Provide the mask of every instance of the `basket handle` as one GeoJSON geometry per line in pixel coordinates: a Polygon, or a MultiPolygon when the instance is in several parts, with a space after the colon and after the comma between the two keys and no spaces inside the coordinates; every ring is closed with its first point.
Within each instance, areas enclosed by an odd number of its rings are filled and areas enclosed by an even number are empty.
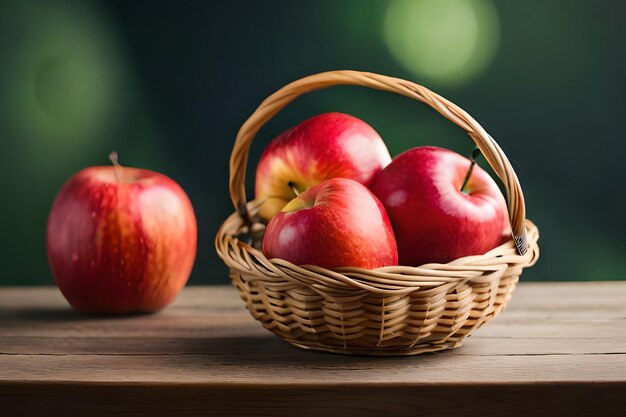
{"type": "Polygon", "coordinates": [[[230,171],[229,190],[233,204],[245,221],[251,223],[246,204],[245,181],[246,170],[250,145],[261,127],[287,105],[303,94],[337,85],[357,85],[399,94],[427,104],[464,130],[475,143],[504,185],[513,237],[519,253],[523,255],[527,252],[528,246],[524,222],[525,218],[525,202],[519,181],[507,157],[492,137],[466,112],[451,102],[426,88],[413,82],[373,73],[345,70],[318,73],[302,78],[283,87],[265,99],[241,127],[237,135],[230,159],[230,171]]]}

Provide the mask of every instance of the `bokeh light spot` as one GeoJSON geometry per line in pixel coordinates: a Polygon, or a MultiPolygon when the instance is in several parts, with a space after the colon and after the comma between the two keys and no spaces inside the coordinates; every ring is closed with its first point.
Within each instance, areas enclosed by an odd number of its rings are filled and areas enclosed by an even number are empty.
{"type": "Polygon", "coordinates": [[[497,49],[499,38],[499,26],[498,15],[491,0],[395,0],[390,2],[384,20],[383,31],[384,39],[393,57],[403,66],[421,78],[443,85],[458,85],[466,82],[483,72],[493,58],[497,49]]]}
{"type": "Polygon", "coordinates": [[[83,4],[67,0],[54,0],[46,2],[8,0],[0,6],[0,23],[6,35],[0,38],[0,53],[5,60],[0,70],[0,91],[4,92],[0,99],[0,107],[6,108],[8,122],[0,128],[0,134],[10,138],[14,150],[33,154],[29,149],[36,148],[44,152],[55,150],[66,155],[68,150],[77,153],[90,149],[100,140],[104,138],[103,132],[107,125],[118,116],[119,103],[127,95],[124,86],[123,64],[120,59],[119,48],[112,30],[92,3],[83,4]],[[21,24],[9,24],[14,21],[21,24]]]}
{"type": "Polygon", "coordinates": [[[34,77],[34,91],[36,102],[41,110],[50,117],[64,119],[79,115],[80,109],[89,104],[85,99],[85,92],[89,91],[89,85],[84,85],[80,64],[70,58],[54,57],[52,58],[43,60],[37,67],[34,77]]]}

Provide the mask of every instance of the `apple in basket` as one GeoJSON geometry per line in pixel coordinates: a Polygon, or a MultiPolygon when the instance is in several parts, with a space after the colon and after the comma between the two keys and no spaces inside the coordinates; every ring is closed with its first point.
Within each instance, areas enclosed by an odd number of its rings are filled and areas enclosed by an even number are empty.
{"type": "Polygon", "coordinates": [[[373,128],[358,118],[343,113],[326,113],[311,118],[284,132],[272,141],[261,156],[256,173],[255,196],[260,205],[259,214],[261,218],[268,220],[277,213],[298,194],[324,180],[339,177],[352,179],[361,183],[368,187],[372,184],[376,176],[391,160],[390,154],[381,138],[373,128]]]}
{"type": "Polygon", "coordinates": [[[409,150],[397,156],[378,176],[372,187],[373,192],[384,206],[392,224],[396,238],[400,265],[416,266],[431,262],[446,263],[463,256],[484,254],[501,243],[503,232],[508,229],[507,206],[499,188],[489,174],[468,159],[452,151],[436,147],[417,147],[409,150]]]}
{"type": "Polygon", "coordinates": [[[111,154],[115,166],[88,167],[69,179],[57,196],[50,213],[47,229],[47,253],[52,270],[60,290],[71,305],[79,311],[105,313],[153,312],[169,304],[186,283],[192,268],[196,252],[197,226],[192,206],[186,194],[176,182],[162,174],[142,169],[122,167],[117,163],[116,156],[111,154]]]}
{"type": "Polygon", "coordinates": [[[352,267],[371,269],[387,266],[397,265],[398,255],[394,234],[387,215],[382,205],[369,189],[354,180],[341,178],[334,178],[320,183],[300,194],[271,219],[264,234],[263,251],[268,258],[279,258],[297,265],[314,265],[325,268],[352,267]]]}

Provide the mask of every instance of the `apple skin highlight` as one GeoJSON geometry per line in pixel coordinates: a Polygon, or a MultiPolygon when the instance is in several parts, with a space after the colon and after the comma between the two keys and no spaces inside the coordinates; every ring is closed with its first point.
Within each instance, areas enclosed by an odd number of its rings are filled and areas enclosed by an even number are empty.
{"type": "Polygon", "coordinates": [[[121,179],[112,166],[87,168],[73,176],[60,191],[52,207],[47,226],[47,254],[56,281],[61,291],[70,304],[79,311],[97,313],[156,312],[171,303],[179,291],[186,283],[192,268],[196,253],[197,237],[197,225],[192,206],[186,194],[176,182],[164,175],[152,171],[125,167],[121,179]]]}
{"type": "Polygon", "coordinates": [[[398,261],[397,246],[391,225],[382,205],[374,195],[363,185],[350,179],[336,178],[322,182],[302,193],[286,206],[268,224],[263,241],[263,252],[269,258],[280,258],[297,265],[314,265],[330,269],[341,267],[355,267],[369,269],[397,265],[398,261]]]}
{"type": "Polygon", "coordinates": [[[429,146],[411,149],[399,155],[380,173],[372,187],[373,192],[384,206],[391,221],[397,241],[400,265],[417,266],[427,263],[446,263],[465,256],[483,254],[499,245],[504,234],[510,231],[506,203],[495,181],[479,166],[475,165],[463,193],[461,187],[471,163],[469,159],[447,149],[429,146]]]}
{"type": "Polygon", "coordinates": [[[391,160],[390,154],[378,133],[367,123],[355,117],[341,113],[326,113],[311,118],[284,132],[272,141],[261,156],[256,172],[255,195],[256,200],[261,202],[259,216],[268,221],[299,193],[303,192],[308,188],[328,179],[339,177],[352,179],[369,187],[379,173],[391,160]]]}

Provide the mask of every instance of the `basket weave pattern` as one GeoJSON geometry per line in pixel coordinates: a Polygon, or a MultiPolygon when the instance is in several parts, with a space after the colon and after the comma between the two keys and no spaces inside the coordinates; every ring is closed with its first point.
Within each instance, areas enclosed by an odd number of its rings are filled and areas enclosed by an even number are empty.
{"type": "Polygon", "coordinates": [[[517,177],[504,153],[490,136],[469,115],[452,103],[421,86],[407,81],[375,74],[352,71],[333,71],[303,78],[284,87],[266,99],[240,129],[232,152],[230,164],[230,194],[236,210],[222,225],[215,239],[217,252],[230,269],[230,277],[250,313],[268,329],[290,343],[303,348],[344,353],[380,355],[409,355],[456,347],[474,330],[499,313],[509,300],[523,268],[533,265],[539,254],[537,243],[538,233],[536,226],[526,219],[523,195],[517,177]],[[314,266],[297,266],[280,259],[268,260],[258,248],[264,227],[255,214],[259,202],[246,200],[244,183],[249,147],[259,129],[278,112],[301,94],[334,85],[358,85],[397,93],[426,103],[467,132],[474,141],[505,186],[513,236],[511,240],[483,255],[465,257],[446,264],[428,264],[417,267],[399,266],[381,268],[373,271],[354,268],[340,268],[332,271],[314,266]],[[251,242],[244,241],[243,235],[251,236],[251,242]]]}

